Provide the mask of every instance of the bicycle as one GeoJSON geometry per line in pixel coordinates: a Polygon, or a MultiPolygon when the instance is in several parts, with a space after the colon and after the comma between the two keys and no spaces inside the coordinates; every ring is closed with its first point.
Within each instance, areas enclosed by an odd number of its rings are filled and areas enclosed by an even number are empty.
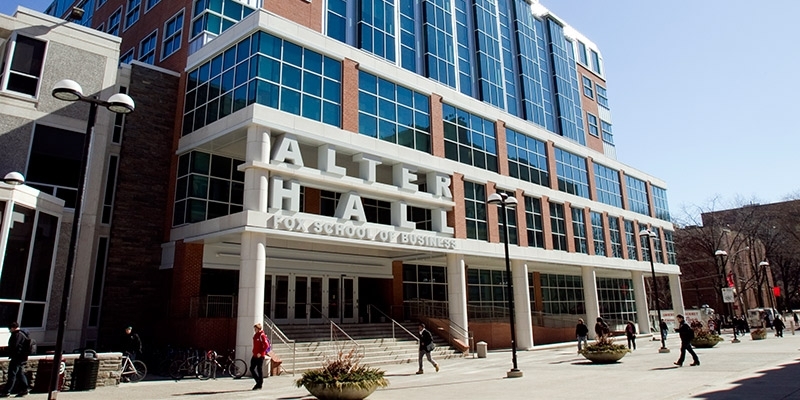
{"type": "Polygon", "coordinates": [[[123,357],[120,370],[118,372],[121,382],[139,382],[147,375],[147,368],[144,362],[139,360],[131,360],[130,356],[127,352],[123,357]]]}
{"type": "Polygon", "coordinates": [[[223,374],[227,374],[236,379],[240,379],[247,371],[247,365],[244,360],[234,358],[235,350],[230,350],[225,360],[221,364],[219,360],[223,357],[211,350],[206,353],[206,357],[197,365],[196,372],[198,378],[202,380],[206,380],[210,378],[216,379],[217,370],[221,370],[223,374]]]}
{"type": "Polygon", "coordinates": [[[198,353],[195,349],[194,354],[189,355],[182,359],[177,359],[172,362],[169,367],[168,372],[171,377],[176,380],[182,379],[185,375],[197,375],[197,366],[202,361],[198,353]]]}

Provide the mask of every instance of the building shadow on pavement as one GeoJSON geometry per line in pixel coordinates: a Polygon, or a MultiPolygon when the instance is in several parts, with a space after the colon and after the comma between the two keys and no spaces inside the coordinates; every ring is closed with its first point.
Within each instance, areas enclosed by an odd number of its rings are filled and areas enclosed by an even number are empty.
{"type": "Polygon", "coordinates": [[[189,396],[198,396],[219,395],[221,394],[232,393],[251,392],[251,389],[244,389],[240,390],[230,390],[208,391],[202,391],[192,392],[173,394],[172,397],[189,396]]]}
{"type": "Polygon", "coordinates": [[[762,400],[773,399],[800,399],[800,364],[800,359],[796,359],[794,362],[776,366],[776,368],[755,372],[759,375],[731,382],[735,386],[727,389],[707,392],[696,395],[692,398],[715,400],[756,399],[762,400]]]}

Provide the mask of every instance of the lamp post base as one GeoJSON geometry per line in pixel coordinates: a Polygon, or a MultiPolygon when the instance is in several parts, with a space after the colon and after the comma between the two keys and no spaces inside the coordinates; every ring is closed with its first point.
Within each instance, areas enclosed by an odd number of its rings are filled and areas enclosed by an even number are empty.
{"type": "Polygon", "coordinates": [[[516,378],[523,377],[523,372],[520,370],[516,369],[512,369],[507,372],[507,378],[516,378]]]}
{"type": "Polygon", "coordinates": [[[658,352],[661,353],[670,353],[670,349],[669,349],[665,347],[660,347],[662,348],[659,348],[658,352]]]}

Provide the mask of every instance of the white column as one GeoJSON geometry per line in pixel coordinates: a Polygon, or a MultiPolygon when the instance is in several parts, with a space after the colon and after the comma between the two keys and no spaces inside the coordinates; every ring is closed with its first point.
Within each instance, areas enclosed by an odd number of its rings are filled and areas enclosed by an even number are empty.
{"type": "Polygon", "coordinates": [[[582,266],[582,279],[584,294],[586,314],[586,323],[590,331],[588,337],[595,338],[593,327],[598,316],[599,318],[599,304],[597,294],[597,290],[595,268],[587,266],[582,266]]]}
{"type": "Polygon", "coordinates": [[[253,327],[254,323],[264,323],[264,300],[266,253],[266,233],[243,232],[242,236],[240,269],[239,274],[239,282],[237,318],[236,353],[240,358],[247,359],[246,355],[250,354],[252,343],[253,327]]]}
{"type": "MultiPolygon", "coordinates": [[[[269,176],[268,171],[255,168],[249,168],[245,170],[244,195],[244,202],[243,206],[244,210],[248,210],[266,212],[268,208],[269,176]]],[[[270,132],[267,128],[255,125],[248,128],[247,134],[246,157],[246,163],[254,162],[269,162],[271,149],[270,132]]]]}
{"type": "Polygon", "coordinates": [[[637,311],[637,321],[640,333],[651,333],[651,321],[649,317],[650,313],[648,306],[647,296],[644,283],[644,274],[640,271],[631,271],[631,277],[633,284],[635,303],[637,311]]]}
{"type": "Polygon", "coordinates": [[[455,326],[455,329],[451,329],[451,334],[463,341],[466,346],[470,346],[468,335],[467,300],[466,283],[466,270],[463,255],[452,253],[447,253],[446,258],[448,301],[450,320],[455,326]]]}
{"type": "Polygon", "coordinates": [[[669,289],[673,306],[674,315],[680,314],[685,315],[685,307],[683,301],[682,294],[682,290],[680,280],[680,275],[674,274],[669,274],[669,289]]]}
{"type": "Polygon", "coordinates": [[[517,344],[516,342],[517,349],[529,350],[533,348],[533,332],[530,303],[530,296],[527,264],[520,260],[511,260],[511,276],[513,289],[515,312],[515,325],[517,344]]]}

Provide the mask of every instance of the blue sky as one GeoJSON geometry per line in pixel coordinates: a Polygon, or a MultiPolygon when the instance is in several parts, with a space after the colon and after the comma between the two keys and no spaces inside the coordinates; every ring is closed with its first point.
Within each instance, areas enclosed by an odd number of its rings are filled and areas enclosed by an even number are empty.
{"type": "MultiPolygon", "coordinates": [[[[792,193],[800,193],[800,180],[790,177],[800,170],[800,138],[795,117],[800,93],[800,79],[795,78],[794,70],[800,62],[800,34],[795,17],[800,14],[800,0],[772,0],[759,2],[739,0],[681,0],[668,2],[635,0],[544,0],[542,4],[598,45],[603,56],[618,160],[666,181],[672,214],[680,217],[682,206],[710,209],[712,198],[720,198],[714,209],[737,205],[740,199],[765,203],[780,201],[792,193]]],[[[0,13],[11,14],[18,3],[41,12],[50,4],[48,0],[3,0],[0,5],[0,13]]]]}

